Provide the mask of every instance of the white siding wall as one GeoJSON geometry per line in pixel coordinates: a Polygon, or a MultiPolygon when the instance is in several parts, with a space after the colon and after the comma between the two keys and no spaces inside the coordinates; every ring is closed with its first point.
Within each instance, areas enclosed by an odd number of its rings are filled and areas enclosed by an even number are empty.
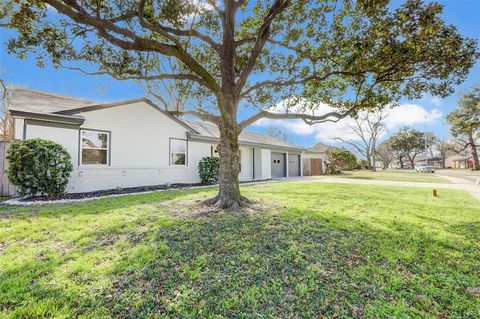
{"type": "MultiPolygon", "coordinates": [[[[79,165],[78,153],[79,141],[79,129],[56,126],[49,127],[32,120],[27,126],[26,137],[31,138],[37,137],[52,140],[63,145],[71,155],[74,168],[67,188],[68,192],[82,192],[123,187],[129,187],[164,184],[169,183],[195,183],[199,182],[197,170],[199,161],[202,157],[210,155],[210,143],[188,141],[188,166],[170,166],[169,148],[170,138],[186,139],[186,129],[157,110],[143,102],[81,113],[86,119],[81,128],[102,130],[111,132],[111,166],[99,166],[79,165]]],[[[23,135],[23,130],[17,134],[23,135]]]]}
{"type": "Polygon", "coordinates": [[[253,158],[252,149],[251,147],[244,146],[240,146],[241,153],[241,157],[242,169],[239,175],[239,180],[242,181],[247,181],[252,180],[253,172],[253,166],[252,162],[253,158]]]}
{"type": "Polygon", "coordinates": [[[48,123],[55,126],[47,126],[47,123],[36,121],[27,121],[26,134],[26,139],[35,138],[40,138],[54,141],[64,146],[70,155],[72,159],[72,164],[75,166],[77,162],[78,154],[78,141],[79,135],[78,127],[73,126],[61,125],[54,125],[54,123],[48,123]]]}
{"type": "Polygon", "coordinates": [[[112,167],[123,166],[148,167],[169,166],[169,142],[170,138],[175,138],[186,139],[186,129],[182,126],[157,110],[143,102],[136,103],[77,114],[87,118],[81,128],[95,129],[111,131],[111,163],[112,167]]]}
{"type": "Polygon", "coordinates": [[[15,120],[14,118],[14,139],[19,140],[23,139],[23,133],[24,119],[20,119],[16,118],[15,120]]]}

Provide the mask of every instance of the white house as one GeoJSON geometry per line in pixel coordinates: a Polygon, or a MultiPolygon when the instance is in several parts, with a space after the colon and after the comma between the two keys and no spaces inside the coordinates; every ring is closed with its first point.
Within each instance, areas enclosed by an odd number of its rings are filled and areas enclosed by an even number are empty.
{"type": "MultiPolygon", "coordinates": [[[[26,89],[14,89],[11,99],[10,112],[15,122],[15,139],[43,138],[54,141],[64,146],[71,156],[74,167],[67,189],[68,192],[82,192],[129,187],[159,185],[170,183],[196,183],[200,181],[197,170],[198,163],[202,157],[215,155],[219,134],[215,125],[207,122],[189,121],[173,117],[164,112],[148,99],[144,98],[120,101],[112,103],[100,103],[26,89]]],[[[240,181],[246,181],[298,176],[302,174],[301,163],[303,148],[276,139],[272,137],[250,132],[243,132],[240,136],[240,181]]]]}

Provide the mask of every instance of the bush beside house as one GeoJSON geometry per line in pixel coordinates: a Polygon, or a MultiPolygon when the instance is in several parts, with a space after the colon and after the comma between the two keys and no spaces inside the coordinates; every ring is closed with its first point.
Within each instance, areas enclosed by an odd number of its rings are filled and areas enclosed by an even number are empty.
{"type": "Polygon", "coordinates": [[[333,165],[329,166],[332,171],[329,173],[338,173],[343,170],[353,170],[357,165],[357,159],[354,154],[349,151],[345,149],[330,149],[327,154],[329,159],[333,165]]]}
{"type": "Polygon", "coordinates": [[[219,174],[219,157],[215,157],[211,156],[213,157],[203,157],[200,161],[198,167],[198,171],[200,179],[202,184],[214,184],[218,182],[219,174]]]}
{"type": "Polygon", "coordinates": [[[60,195],[64,193],[70,174],[73,169],[70,155],[61,145],[51,141],[40,139],[28,139],[11,144],[7,152],[7,157],[9,164],[7,173],[10,181],[17,186],[20,196],[33,196],[38,194],[51,196],[51,197],[60,195]]]}

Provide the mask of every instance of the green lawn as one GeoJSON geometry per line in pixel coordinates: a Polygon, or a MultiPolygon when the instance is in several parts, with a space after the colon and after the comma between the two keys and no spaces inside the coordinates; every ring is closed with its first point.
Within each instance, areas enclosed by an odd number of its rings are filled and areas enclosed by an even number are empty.
{"type": "Polygon", "coordinates": [[[217,214],[195,214],[198,201],[213,194],[215,190],[177,191],[99,200],[80,204],[39,206],[32,208],[0,207],[0,318],[13,318],[259,318],[480,318],[480,204],[466,193],[458,191],[442,191],[439,198],[431,197],[431,189],[299,182],[280,182],[243,186],[243,193],[256,201],[259,211],[241,215],[217,214]]]}
{"type": "Polygon", "coordinates": [[[443,183],[449,183],[447,180],[437,176],[433,173],[423,173],[417,172],[413,170],[407,170],[393,169],[385,170],[379,169],[375,172],[364,170],[346,171],[339,175],[335,175],[332,177],[338,177],[358,179],[377,180],[403,181],[412,182],[420,182],[443,183]]]}

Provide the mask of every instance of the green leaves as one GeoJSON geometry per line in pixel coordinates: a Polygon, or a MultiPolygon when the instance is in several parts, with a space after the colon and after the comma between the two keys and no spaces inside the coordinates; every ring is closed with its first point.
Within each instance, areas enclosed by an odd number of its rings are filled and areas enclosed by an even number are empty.
{"type": "Polygon", "coordinates": [[[480,86],[476,86],[464,94],[459,100],[459,107],[453,111],[447,116],[447,120],[451,127],[452,136],[459,137],[463,135],[470,136],[475,136],[480,133],[480,86]]]}
{"type": "Polygon", "coordinates": [[[218,182],[219,174],[219,165],[220,165],[218,157],[210,156],[212,157],[205,157],[200,160],[198,167],[198,171],[201,181],[202,184],[214,184],[218,182]]]}
{"type": "Polygon", "coordinates": [[[10,181],[19,188],[19,192],[22,197],[28,195],[33,196],[40,194],[43,195],[54,196],[63,194],[73,167],[71,163],[69,153],[60,145],[51,141],[40,139],[29,139],[17,142],[11,145],[7,152],[7,158],[9,165],[7,173],[10,181]]]}
{"type": "Polygon", "coordinates": [[[335,166],[335,170],[345,170],[343,169],[352,170],[357,164],[357,160],[354,154],[347,150],[342,148],[343,149],[332,149],[328,151],[328,155],[329,159],[333,162],[335,166]]]}
{"type": "MultiPolygon", "coordinates": [[[[142,16],[140,0],[118,0],[108,1],[86,0],[74,5],[68,1],[53,1],[23,0],[13,6],[9,26],[19,32],[8,43],[9,52],[22,58],[31,51],[36,55],[40,66],[50,61],[57,66],[87,61],[91,66],[121,79],[147,77],[149,81],[165,73],[189,75],[174,81],[180,93],[193,102],[195,108],[211,115],[228,112],[236,113],[238,109],[267,110],[280,102],[293,97],[309,102],[305,114],[311,114],[323,103],[330,105],[339,113],[350,111],[354,114],[361,110],[375,110],[379,105],[394,104],[402,98],[410,99],[419,98],[426,93],[443,97],[452,93],[455,85],[461,83],[480,56],[476,40],[462,36],[454,26],[447,25],[441,16],[443,7],[439,4],[416,0],[408,0],[392,9],[387,0],[376,1],[364,0],[330,0],[281,2],[287,7],[270,15],[278,1],[243,1],[240,7],[229,1],[178,1],[168,0],[146,1],[142,16]],[[175,70],[167,66],[171,61],[175,66],[175,70]],[[224,108],[220,106],[230,104],[236,107],[224,108]],[[202,80],[193,82],[192,75],[202,80]]],[[[237,118],[237,114],[228,114],[227,118],[237,118]]]]}

